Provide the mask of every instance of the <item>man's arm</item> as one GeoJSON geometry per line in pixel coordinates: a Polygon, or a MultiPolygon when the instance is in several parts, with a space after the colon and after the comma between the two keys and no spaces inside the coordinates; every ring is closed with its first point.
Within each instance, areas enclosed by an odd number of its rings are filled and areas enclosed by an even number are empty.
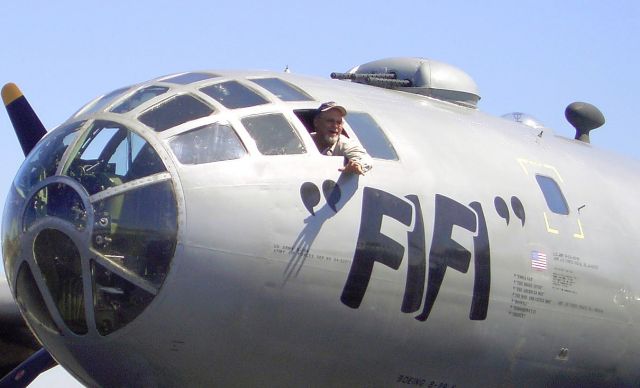
{"type": "Polygon", "coordinates": [[[342,170],[349,173],[354,173],[363,174],[370,170],[374,165],[370,156],[362,146],[355,141],[345,138],[341,138],[339,143],[336,145],[340,147],[340,153],[348,159],[348,163],[342,170]]]}

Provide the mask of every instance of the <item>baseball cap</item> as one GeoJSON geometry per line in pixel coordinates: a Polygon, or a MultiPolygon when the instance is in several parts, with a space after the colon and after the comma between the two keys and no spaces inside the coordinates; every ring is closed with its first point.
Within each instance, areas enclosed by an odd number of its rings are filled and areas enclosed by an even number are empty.
{"type": "Polygon", "coordinates": [[[341,112],[343,116],[347,116],[347,112],[346,110],[343,106],[337,105],[337,103],[333,101],[329,101],[324,103],[320,105],[318,109],[318,113],[321,112],[327,111],[331,109],[337,109],[341,112]]]}

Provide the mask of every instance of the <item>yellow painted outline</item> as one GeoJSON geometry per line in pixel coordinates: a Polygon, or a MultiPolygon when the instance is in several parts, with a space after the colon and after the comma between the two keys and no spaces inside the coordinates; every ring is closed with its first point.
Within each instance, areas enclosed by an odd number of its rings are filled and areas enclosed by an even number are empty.
{"type": "Polygon", "coordinates": [[[546,212],[543,212],[543,214],[546,226],[548,232],[554,234],[559,234],[559,231],[556,229],[550,227],[548,219],[546,212]]]}
{"type": "Polygon", "coordinates": [[[575,233],[574,232],[573,237],[579,239],[584,239],[584,234],[582,226],[580,221],[578,218],[577,222],[579,230],[579,233],[575,233]]]}
{"type": "Polygon", "coordinates": [[[551,165],[529,160],[524,158],[517,158],[516,160],[520,165],[526,175],[530,175],[526,165],[530,165],[535,167],[548,169],[551,170],[561,183],[564,183],[563,179],[558,171],[555,167],[551,165]]]}
{"type": "MultiPolygon", "coordinates": [[[[558,178],[559,183],[564,183],[564,181],[558,170],[554,166],[522,158],[516,158],[517,162],[521,167],[525,175],[529,176],[529,169],[534,170],[538,170],[535,172],[542,172],[539,170],[546,169],[551,170],[552,173],[549,175],[553,175],[558,178]]],[[[573,237],[577,239],[584,239],[585,237],[583,229],[581,223],[579,219],[577,219],[578,232],[573,234],[573,237]]],[[[555,229],[550,226],[548,217],[545,211],[543,214],[547,231],[552,234],[559,234],[559,230],[555,229]]]]}
{"type": "Polygon", "coordinates": [[[521,158],[517,158],[516,160],[523,170],[523,173],[524,171],[525,175],[528,175],[528,171],[525,165],[523,164],[527,162],[526,160],[521,158]]]}
{"type": "Polygon", "coordinates": [[[555,173],[561,183],[565,183],[564,182],[561,176],[555,167],[550,165],[545,164],[543,167],[550,169],[555,173]]]}

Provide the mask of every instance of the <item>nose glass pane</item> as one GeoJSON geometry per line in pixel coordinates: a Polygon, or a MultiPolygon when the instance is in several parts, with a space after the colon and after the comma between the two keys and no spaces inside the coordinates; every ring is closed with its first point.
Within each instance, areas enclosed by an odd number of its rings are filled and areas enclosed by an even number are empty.
{"type": "Polygon", "coordinates": [[[177,218],[176,201],[170,181],[165,181],[110,197],[94,203],[96,222],[92,237],[92,246],[115,266],[131,272],[158,287],[162,284],[168,271],[170,261],[175,251],[177,235],[177,218]]]}
{"type": "Polygon", "coordinates": [[[46,136],[40,141],[28,156],[19,170],[16,176],[14,183],[18,192],[24,197],[29,189],[39,182],[54,175],[63,156],[67,148],[78,134],[78,130],[85,122],[76,122],[57,129],[46,136]]]}
{"type": "Polygon", "coordinates": [[[92,126],[87,137],[67,170],[67,174],[82,184],[90,195],[133,180],[157,173],[167,171],[158,155],[148,143],[140,136],[117,123],[105,121],[95,121],[92,126]]]}
{"type": "Polygon", "coordinates": [[[73,224],[77,230],[82,230],[85,228],[87,215],[81,199],[77,192],[67,185],[58,183],[48,185],[40,190],[30,199],[25,211],[23,225],[25,232],[36,220],[48,217],[54,217],[63,219],[73,224]]]}
{"type": "Polygon", "coordinates": [[[45,229],[39,233],[34,243],[34,256],[48,288],[62,318],[71,331],[77,334],[86,334],[88,330],[84,314],[84,304],[81,261],[79,252],[73,241],[66,234],[54,229],[45,229]]]}

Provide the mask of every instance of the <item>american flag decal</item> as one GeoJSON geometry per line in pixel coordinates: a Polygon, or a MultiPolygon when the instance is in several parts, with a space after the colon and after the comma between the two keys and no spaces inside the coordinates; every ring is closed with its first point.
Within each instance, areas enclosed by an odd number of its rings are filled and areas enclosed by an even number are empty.
{"type": "Polygon", "coordinates": [[[532,251],[530,256],[531,260],[531,267],[535,270],[537,270],[542,271],[547,269],[547,258],[546,254],[543,253],[538,251],[532,251]]]}

